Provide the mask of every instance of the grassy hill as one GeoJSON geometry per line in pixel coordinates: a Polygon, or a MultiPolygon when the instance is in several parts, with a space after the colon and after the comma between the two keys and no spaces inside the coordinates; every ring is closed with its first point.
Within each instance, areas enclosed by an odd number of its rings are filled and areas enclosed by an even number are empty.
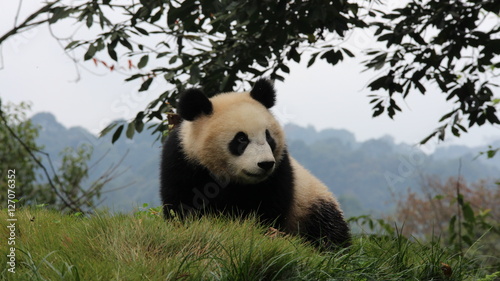
{"type": "MultiPolygon", "coordinates": [[[[293,236],[268,232],[268,227],[260,226],[253,220],[238,221],[221,218],[206,218],[182,222],[178,221],[167,222],[157,215],[154,209],[144,210],[128,215],[112,215],[102,212],[87,217],[80,215],[65,215],[42,208],[16,210],[15,251],[15,273],[8,272],[6,268],[0,272],[0,280],[233,280],[495,280],[493,276],[486,276],[492,270],[485,267],[483,259],[470,250],[466,252],[464,257],[451,252],[434,242],[424,243],[409,240],[394,233],[379,235],[362,234],[356,236],[350,249],[332,253],[320,252],[293,236]],[[441,268],[445,262],[449,267],[441,268]]],[[[0,211],[1,265],[7,264],[10,250],[4,243],[11,234],[7,226],[7,209],[0,211]]]]}

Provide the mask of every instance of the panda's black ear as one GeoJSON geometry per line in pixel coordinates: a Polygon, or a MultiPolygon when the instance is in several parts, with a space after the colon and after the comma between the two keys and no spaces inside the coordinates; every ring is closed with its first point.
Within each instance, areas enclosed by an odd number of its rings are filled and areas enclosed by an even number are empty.
{"type": "Polygon", "coordinates": [[[270,108],[274,106],[276,99],[276,93],[274,87],[273,82],[268,79],[262,79],[264,78],[260,79],[255,83],[253,88],[250,93],[251,97],[258,101],[262,104],[267,108],[270,108]]]}
{"type": "Polygon", "coordinates": [[[209,115],[212,113],[213,109],[211,101],[208,98],[200,89],[189,89],[180,95],[177,108],[179,114],[183,119],[188,121],[192,121],[204,114],[209,115]]]}

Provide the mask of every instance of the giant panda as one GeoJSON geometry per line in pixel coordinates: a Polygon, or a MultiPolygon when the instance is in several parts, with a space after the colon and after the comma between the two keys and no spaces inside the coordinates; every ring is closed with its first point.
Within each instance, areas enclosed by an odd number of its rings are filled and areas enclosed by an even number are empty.
{"type": "Polygon", "coordinates": [[[163,146],[161,162],[161,184],[160,191],[165,218],[176,216],[183,217],[188,214],[227,214],[245,216],[252,214],[257,215],[262,222],[275,225],[278,229],[287,233],[299,234],[314,244],[323,247],[332,248],[349,245],[350,232],[338,202],[328,188],[288,154],[283,130],[269,109],[275,105],[276,94],[273,83],[267,79],[260,79],[254,85],[251,91],[242,93],[232,92],[219,94],[209,98],[199,89],[190,89],[181,94],[177,106],[178,113],[183,120],[178,127],[171,132],[163,146]]]}

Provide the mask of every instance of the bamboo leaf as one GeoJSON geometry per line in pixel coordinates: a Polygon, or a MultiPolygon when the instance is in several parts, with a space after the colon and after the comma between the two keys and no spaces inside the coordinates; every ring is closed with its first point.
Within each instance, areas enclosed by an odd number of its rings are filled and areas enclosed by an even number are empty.
{"type": "Polygon", "coordinates": [[[137,66],[138,66],[139,70],[140,69],[144,68],[147,64],[149,59],[149,56],[147,55],[143,55],[145,56],[142,56],[137,66]]]}
{"type": "Polygon", "coordinates": [[[117,129],[113,135],[112,140],[113,145],[119,138],[124,128],[124,125],[120,125],[117,129]]]}

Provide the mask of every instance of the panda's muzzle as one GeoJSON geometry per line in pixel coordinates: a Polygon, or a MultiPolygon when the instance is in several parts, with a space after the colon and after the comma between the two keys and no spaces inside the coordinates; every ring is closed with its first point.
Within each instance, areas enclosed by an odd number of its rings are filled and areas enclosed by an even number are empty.
{"type": "Polygon", "coordinates": [[[272,170],[273,166],[274,168],[275,162],[273,161],[264,161],[257,163],[257,164],[261,170],[261,172],[257,173],[252,173],[246,170],[243,170],[243,173],[248,176],[250,177],[257,178],[262,178],[268,176],[272,170]]]}
{"type": "Polygon", "coordinates": [[[255,174],[257,173],[251,173],[245,170],[243,170],[243,173],[248,176],[250,177],[257,178],[261,178],[265,176],[266,174],[264,173],[255,174]]]}

